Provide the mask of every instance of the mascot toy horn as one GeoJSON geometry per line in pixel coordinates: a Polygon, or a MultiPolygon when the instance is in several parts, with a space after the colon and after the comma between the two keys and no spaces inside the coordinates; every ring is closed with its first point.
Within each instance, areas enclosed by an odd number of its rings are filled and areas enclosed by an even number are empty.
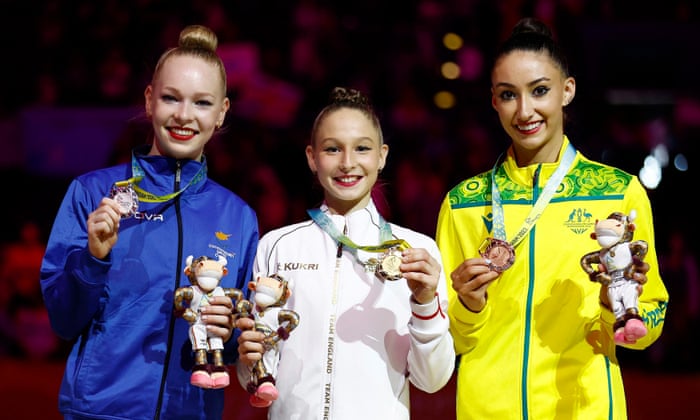
{"type": "Polygon", "coordinates": [[[638,306],[639,293],[638,289],[639,283],[633,279],[635,265],[640,265],[648,250],[647,242],[640,240],[632,241],[633,232],[635,228],[633,222],[636,217],[636,213],[633,209],[628,216],[615,211],[604,220],[596,220],[595,231],[591,235],[602,248],[598,251],[592,252],[583,256],[580,262],[583,269],[589,276],[591,281],[597,281],[607,288],[607,295],[611,309],[615,315],[616,321],[613,326],[614,339],[617,344],[632,344],[647,334],[647,330],[639,313],[638,306]],[[593,264],[597,264],[597,269],[593,269],[593,264]]]}
{"type": "Polygon", "coordinates": [[[240,302],[243,296],[242,290],[234,288],[222,288],[220,284],[222,277],[229,273],[226,267],[227,261],[222,255],[216,260],[203,256],[195,259],[190,255],[186,260],[186,267],[184,271],[192,286],[180,287],[175,291],[174,302],[176,313],[181,315],[190,325],[189,335],[194,355],[194,363],[190,380],[191,384],[202,388],[213,389],[227,387],[230,382],[229,375],[223,361],[223,350],[224,346],[222,337],[209,334],[206,329],[206,325],[201,319],[201,308],[209,304],[209,298],[216,296],[227,296],[235,302],[240,302]],[[208,353],[213,354],[213,365],[208,364],[208,353]]]}

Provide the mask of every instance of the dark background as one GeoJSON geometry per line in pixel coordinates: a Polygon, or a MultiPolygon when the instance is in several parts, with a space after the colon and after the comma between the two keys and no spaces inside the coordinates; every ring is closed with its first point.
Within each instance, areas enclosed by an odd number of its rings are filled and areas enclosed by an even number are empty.
{"type": "Polygon", "coordinates": [[[493,51],[522,16],[535,16],[549,23],[564,49],[577,82],[577,96],[568,109],[567,133],[575,146],[588,156],[638,175],[650,156],[654,157],[661,180],[648,188],[654,212],[660,268],[672,297],[663,336],[653,347],[641,352],[619,351],[623,367],[646,378],[685,378],[699,372],[698,347],[693,338],[700,330],[700,280],[698,272],[698,224],[694,216],[700,124],[700,61],[697,44],[700,39],[700,4],[691,0],[646,1],[562,0],[499,1],[483,0],[432,0],[327,2],[310,0],[227,1],[129,0],[22,1],[0,0],[3,64],[0,100],[0,173],[5,201],[0,208],[2,267],[0,271],[0,353],[11,365],[51,366],[59,375],[67,344],[57,341],[47,328],[38,288],[38,266],[55,212],[72,176],[126,159],[132,146],[146,142],[147,125],[143,119],[143,93],[160,53],[176,44],[178,33],[187,24],[200,23],[215,29],[229,74],[229,95],[233,104],[222,133],[207,146],[210,176],[239,194],[258,210],[261,232],[305,218],[305,209],[318,204],[322,196],[306,165],[304,151],[313,119],[333,86],[357,87],[369,94],[380,117],[391,152],[382,177],[383,204],[390,220],[432,235],[443,195],[460,180],[490,168],[509,142],[490,104],[488,72],[493,51]],[[440,68],[447,60],[459,64],[462,73],[456,79],[443,78],[440,68]],[[445,47],[442,40],[448,31],[460,36],[464,45],[455,51],[445,47]],[[440,107],[434,98],[441,91],[453,96],[453,106],[440,107]]]}

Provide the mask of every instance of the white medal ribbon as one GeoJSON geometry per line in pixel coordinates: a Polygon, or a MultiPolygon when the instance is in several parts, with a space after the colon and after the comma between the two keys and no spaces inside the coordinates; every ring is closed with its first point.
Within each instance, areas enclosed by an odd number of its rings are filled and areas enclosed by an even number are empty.
{"type": "MultiPolygon", "coordinates": [[[[553,196],[564,177],[571,167],[574,161],[576,155],[576,151],[572,144],[569,143],[557,168],[546,184],[541,194],[527,217],[524,221],[522,226],[509,242],[514,247],[520,242],[535,224],[553,196]]],[[[504,216],[500,193],[496,182],[495,175],[498,164],[498,160],[491,173],[492,187],[493,234],[496,239],[506,240],[504,216]]]]}

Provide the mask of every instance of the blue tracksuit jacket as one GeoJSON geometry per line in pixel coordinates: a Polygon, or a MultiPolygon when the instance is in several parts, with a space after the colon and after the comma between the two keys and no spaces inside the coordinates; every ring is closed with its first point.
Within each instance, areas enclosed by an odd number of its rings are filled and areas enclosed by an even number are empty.
{"type": "MultiPolygon", "coordinates": [[[[134,150],[134,158],[145,174],[138,187],[158,197],[166,197],[185,188],[179,195],[162,202],[140,202],[137,214],[121,221],[117,243],[105,260],[95,259],[87,249],[87,219],[115,182],[132,178],[132,164],[124,164],[87,173],[73,180],[58,211],[49,239],[40,274],[41,287],[54,331],[61,337],[75,342],[68,359],[59,397],[59,411],[73,418],[128,419],[220,419],[223,412],[224,390],[203,390],[189,383],[193,362],[187,322],[173,313],[174,290],[190,284],[183,272],[187,256],[226,256],[229,273],[222,278],[221,287],[234,287],[246,292],[259,235],[256,213],[241,198],[206,177],[206,161],[178,161],[160,156],[146,156],[143,150],[134,150]]],[[[235,336],[225,344],[225,363],[233,363],[237,356],[235,336]]]]}

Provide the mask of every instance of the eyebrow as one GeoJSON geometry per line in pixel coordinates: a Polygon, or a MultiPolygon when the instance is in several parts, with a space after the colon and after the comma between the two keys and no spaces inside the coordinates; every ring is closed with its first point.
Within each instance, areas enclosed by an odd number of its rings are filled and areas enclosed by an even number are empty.
{"type": "MultiPolygon", "coordinates": [[[[534,86],[543,82],[548,82],[552,80],[549,77],[543,76],[528,83],[527,86],[534,86]]],[[[496,83],[495,87],[501,87],[512,88],[516,86],[512,84],[506,82],[496,83]]]]}

